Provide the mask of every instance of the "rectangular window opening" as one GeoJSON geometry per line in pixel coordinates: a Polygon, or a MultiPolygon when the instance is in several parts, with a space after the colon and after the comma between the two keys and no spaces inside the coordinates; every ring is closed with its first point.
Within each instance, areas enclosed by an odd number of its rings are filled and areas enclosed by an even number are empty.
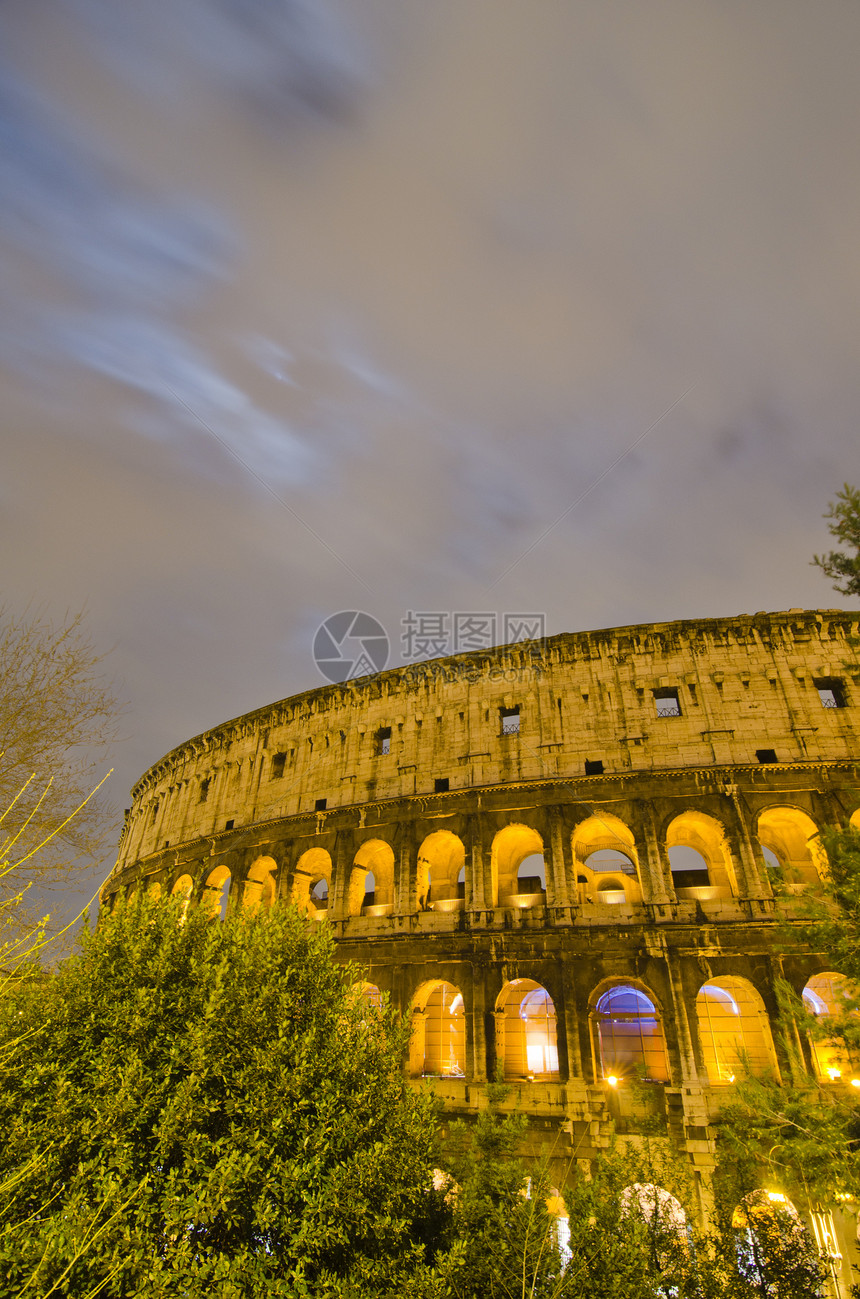
{"type": "Polygon", "coordinates": [[[286,753],[281,752],[274,755],[272,759],[271,779],[279,779],[283,777],[286,760],[286,753]]]}
{"type": "Polygon", "coordinates": [[[434,784],[434,792],[438,793],[445,792],[449,792],[449,778],[436,778],[434,784]]]}
{"type": "Polygon", "coordinates": [[[657,717],[681,717],[681,712],[678,689],[674,688],[659,688],[652,691],[655,703],[657,717]]]}
{"type": "Polygon", "coordinates": [[[826,708],[846,708],[846,700],[843,681],[837,678],[814,678],[813,684],[818,693],[822,706],[826,708]]]}
{"type": "Polygon", "coordinates": [[[391,727],[385,727],[379,729],[376,734],[377,755],[389,755],[391,746],[391,727]]]}
{"type": "Polygon", "coordinates": [[[233,829],[235,824],[234,819],[228,819],[225,824],[225,830],[229,831],[233,829]]]}
{"type": "Polygon", "coordinates": [[[199,803],[202,804],[206,802],[208,797],[211,782],[209,777],[200,782],[199,803]]]}
{"type": "Polygon", "coordinates": [[[519,734],[520,730],[520,711],[519,706],[511,708],[500,708],[501,726],[501,735],[512,735],[519,734]]]}
{"type": "Polygon", "coordinates": [[[762,764],[778,763],[778,759],[775,750],[771,749],[758,749],[756,752],[757,761],[762,764]]]}
{"type": "Polygon", "coordinates": [[[327,806],[327,798],[323,797],[315,800],[315,811],[322,811],[326,810],[327,806]]]}
{"type": "Polygon", "coordinates": [[[585,776],[604,774],[604,764],[602,760],[585,760],[585,776]]]}

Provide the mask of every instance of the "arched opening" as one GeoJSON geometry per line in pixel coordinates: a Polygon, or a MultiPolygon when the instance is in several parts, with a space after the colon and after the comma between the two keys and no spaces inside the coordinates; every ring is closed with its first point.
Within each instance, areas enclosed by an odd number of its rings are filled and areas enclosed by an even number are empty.
{"type": "MultiPolygon", "coordinates": [[[[803,990],[802,997],[807,1010],[821,1020],[823,1028],[828,1019],[838,1019],[847,1012],[853,1015],[857,1013],[850,1004],[858,995],[844,975],[833,972],[822,972],[811,977],[803,990]]],[[[854,1071],[855,1066],[844,1040],[836,1037],[813,1037],[810,1033],[810,1041],[816,1072],[822,1080],[835,1081],[854,1071]]]]}
{"type": "Polygon", "coordinates": [[[543,842],[540,835],[530,827],[520,824],[511,824],[498,831],[493,840],[491,852],[491,870],[493,885],[493,905],[518,906],[531,904],[531,895],[519,895],[518,874],[520,865],[528,858],[536,856],[543,857],[543,842]]]}
{"type": "Polygon", "coordinates": [[[226,917],[231,883],[230,869],[223,865],[219,865],[212,870],[206,878],[202,903],[206,911],[212,918],[222,920],[226,917]]]}
{"type": "Polygon", "coordinates": [[[253,862],[245,881],[243,896],[243,906],[247,908],[261,906],[268,909],[275,903],[275,880],[277,865],[273,858],[266,856],[261,856],[253,862]]]}
{"type": "MultiPolygon", "coordinates": [[[[686,1215],[680,1202],[665,1189],[654,1184],[635,1183],[625,1188],[619,1197],[621,1216],[637,1219],[647,1228],[652,1263],[655,1270],[664,1274],[664,1282],[669,1279],[666,1275],[675,1264],[685,1262],[689,1255],[689,1241],[686,1215]]],[[[662,1293],[678,1293],[673,1288],[662,1293]]]]}
{"type": "Polygon", "coordinates": [[[350,876],[348,895],[348,915],[384,916],[393,912],[394,890],[394,854],[389,844],[379,838],[364,841],[356,853],[350,876]],[[371,886],[368,890],[368,879],[371,886]]]}
{"type": "Polygon", "coordinates": [[[331,857],[325,849],[316,847],[303,852],[296,863],[291,894],[291,900],[300,912],[313,919],[320,920],[325,919],[328,911],[332,872],[331,857]]]}
{"type": "Polygon", "coordinates": [[[545,863],[543,855],[539,853],[533,853],[522,860],[517,871],[517,892],[521,901],[526,897],[532,898],[536,901],[541,901],[546,889],[546,878],[545,863]]]}
{"type": "Polygon", "coordinates": [[[180,924],[183,923],[188,910],[193,892],[194,885],[192,877],[187,874],[181,874],[174,883],[171,889],[171,896],[182,899],[180,910],[180,924]]]}
{"type": "Polygon", "coordinates": [[[160,899],[162,892],[162,886],[160,882],[156,880],[150,882],[147,888],[147,896],[154,901],[160,899]]]}
{"type": "Polygon", "coordinates": [[[439,830],[425,837],[418,851],[417,864],[415,908],[419,910],[433,909],[443,911],[458,910],[464,908],[466,887],[465,848],[458,836],[448,830],[439,830]]]}
{"type": "Polygon", "coordinates": [[[580,903],[620,904],[641,902],[642,893],[638,870],[638,861],[632,832],[619,818],[607,813],[592,815],[577,826],[572,835],[572,848],[577,881],[577,895],[580,903]]]}
{"type": "Polygon", "coordinates": [[[703,1059],[710,1085],[729,1084],[747,1070],[754,1075],[778,1074],[769,1022],[761,997],[747,980],[731,976],[711,980],[700,989],[696,1003],[698,1026],[703,1059]]]}
{"type": "Polygon", "coordinates": [[[547,990],[533,980],[517,979],[505,985],[497,1001],[496,1020],[496,1058],[502,1063],[505,1079],[554,1080],[559,1078],[556,1014],[553,1002],[547,990]]]}
{"type": "Polygon", "coordinates": [[[723,827],[715,818],[692,809],[675,818],[666,829],[666,844],[675,892],[679,898],[703,901],[731,897],[738,893],[734,867],[723,827]]]}
{"type": "Polygon", "coordinates": [[[597,1053],[603,1079],[619,1082],[633,1075],[661,1082],[669,1081],[668,1063],[663,1031],[654,1002],[643,990],[628,984],[618,984],[610,987],[596,1001],[592,1014],[597,1036],[597,1053]]]}
{"type": "Polygon", "coordinates": [[[383,1007],[383,1001],[382,994],[378,986],[367,981],[363,981],[355,986],[359,996],[364,1004],[374,1013],[379,1013],[383,1007]]]}
{"type": "Polygon", "coordinates": [[[422,986],[413,1000],[412,1031],[410,1042],[410,1075],[415,1076],[465,1077],[465,1014],[462,994],[456,985],[437,979],[422,986]]]}
{"type": "Polygon", "coordinates": [[[808,884],[817,882],[827,871],[827,858],[820,841],[818,827],[806,813],[794,807],[773,807],[765,810],[758,817],[757,834],[760,844],[772,852],[783,872],[786,887],[791,891],[799,891],[808,884]]]}

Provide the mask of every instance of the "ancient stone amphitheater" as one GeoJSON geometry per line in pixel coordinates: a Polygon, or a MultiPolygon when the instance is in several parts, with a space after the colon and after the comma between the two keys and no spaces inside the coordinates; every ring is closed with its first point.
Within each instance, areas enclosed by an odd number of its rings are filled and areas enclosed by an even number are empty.
{"type": "MultiPolygon", "coordinates": [[[[754,1065],[786,1073],[773,981],[785,976],[820,1014],[838,997],[838,976],[802,947],[787,953],[774,944],[776,881],[788,905],[822,869],[821,825],[847,824],[860,797],[858,734],[860,668],[851,645],[860,617],[844,611],[794,611],[637,626],[571,634],[418,664],[308,691],[215,727],[170,751],[136,785],[105,904],[137,888],[180,894],[211,910],[290,899],[313,921],[331,925],[341,954],[366,968],[369,995],[380,989],[413,1018],[410,1075],[431,1078],[449,1113],[468,1113],[486,1103],[486,1082],[500,1072],[510,1083],[509,1101],[529,1114],[535,1144],[550,1143],[555,1158],[581,1157],[603,1144],[610,1124],[632,1133],[648,1110],[705,1173],[712,1162],[711,1123],[743,1051],[754,1065]]],[[[792,1030],[808,1070],[845,1086],[847,1064],[792,1030]]]]}

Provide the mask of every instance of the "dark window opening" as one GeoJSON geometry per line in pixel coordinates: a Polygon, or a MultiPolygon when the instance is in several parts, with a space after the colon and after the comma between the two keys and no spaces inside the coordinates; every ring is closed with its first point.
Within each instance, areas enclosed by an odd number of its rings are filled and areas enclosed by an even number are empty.
{"type": "Polygon", "coordinates": [[[520,713],[519,706],[512,708],[504,708],[500,709],[501,724],[501,735],[510,735],[519,734],[520,730],[520,713]]]}
{"type": "Polygon", "coordinates": [[[211,778],[206,778],[200,782],[199,799],[199,803],[204,804],[207,800],[211,782],[211,778]]]}
{"type": "Polygon", "coordinates": [[[460,870],[457,881],[457,897],[461,899],[465,899],[466,885],[465,865],[460,870]]]}
{"type": "Polygon", "coordinates": [[[818,693],[822,706],[826,708],[846,708],[846,701],[843,682],[836,678],[815,678],[813,683],[818,693]]]}
{"type": "Polygon", "coordinates": [[[278,779],[283,777],[287,757],[286,753],[282,752],[274,755],[272,759],[271,775],[270,779],[278,779]]]}
{"type": "Polygon", "coordinates": [[[695,684],[689,682],[688,689],[692,703],[695,707],[698,705],[697,690],[695,684]]]}
{"type": "Polygon", "coordinates": [[[449,778],[436,778],[434,784],[434,793],[449,792],[449,778]]]}
{"type": "Polygon", "coordinates": [[[387,755],[390,753],[391,739],[391,727],[386,727],[378,730],[376,735],[377,755],[387,755]]]}
{"type": "Polygon", "coordinates": [[[678,690],[674,688],[661,688],[652,690],[655,703],[657,717],[680,717],[681,713],[678,690]]]}
{"type": "Polygon", "coordinates": [[[322,811],[326,810],[327,804],[327,798],[323,797],[315,800],[315,811],[322,811]]]}
{"type": "Polygon", "coordinates": [[[602,760],[585,760],[585,776],[604,774],[604,764],[602,760]]]}
{"type": "Polygon", "coordinates": [[[778,763],[778,759],[775,750],[771,749],[758,749],[756,752],[757,761],[762,764],[778,763]]]}
{"type": "Polygon", "coordinates": [[[169,848],[170,844],[170,840],[165,840],[164,843],[164,849],[169,848]]]}
{"type": "Polygon", "coordinates": [[[363,901],[363,907],[375,906],[375,876],[373,872],[368,872],[365,878],[365,891],[363,901]]]}
{"type": "Polygon", "coordinates": [[[152,808],[151,823],[154,825],[157,819],[159,808],[159,804],[156,800],[152,808]]]}
{"type": "Polygon", "coordinates": [[[234,819],[228,819],[225,824],[225,830],[229,831],[233,829],[235,824],[234,819]]]}

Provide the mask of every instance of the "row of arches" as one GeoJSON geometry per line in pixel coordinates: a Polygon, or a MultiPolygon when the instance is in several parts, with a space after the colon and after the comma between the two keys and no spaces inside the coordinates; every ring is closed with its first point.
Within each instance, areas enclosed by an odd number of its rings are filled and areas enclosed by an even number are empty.
{"type": "MultiPolygon", "coordinates": [[[[695,1008],[702,1067],[710,1086],[730,1084],[741,1070],[778,1077],[779,1072],[768,1015],[760,995],[749,981],[733,975],[708,980],[698,991],[695,1008]]],[[[599,1076],[612,1085],[632,1077],[669,1083],[670,1070],[661,1014],[654,997],[645,987],[618,981],[596,992],[588,1003],[594,1056],[599,1076]]],[[[495,1057],[507,1080],[551,1081],[560,1079],[556,1009],[548,991],[532,979],[514,979],[505,984],[495,1004],[495,1057]]],[[[413,998],[409,1069],[412,1076],[466,1077],[466,1009],[460,988],[442,979],[422,983],[413,998]]],[[[803,990],[803,1000],[812,1013],[825,1018],[839,1013],[840,1003],[851,994],[844,976],[828,972],[814,975],[803,990]]],[[[812,1042],[812,1057],[820,1078],[834,1080],[851,1067],[843,1046],[827,1040],[812,1042]]]]}

